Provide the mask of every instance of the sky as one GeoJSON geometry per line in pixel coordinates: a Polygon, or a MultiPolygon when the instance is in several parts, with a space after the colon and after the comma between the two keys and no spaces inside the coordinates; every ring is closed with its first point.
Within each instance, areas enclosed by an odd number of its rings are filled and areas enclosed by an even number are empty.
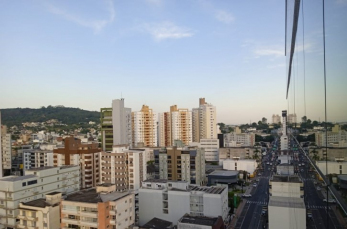
{"type": "MultiPolygon", "coordinates": [[[[312,120],[324,120],[323,53],[322,44],[321,9],[316,0],[307,0],[304,4],[304,43],[302,29],[299,24],[294,71],[296,80],[292,83],[288,100],[286,98],[286,67],[287,59],[285,55],[285,1],[273,0],[222,1],[192,0],[85,0],[81,1],[59,0],[18,0],[14,1],[0,1],[0,109],[21,107],[37,108],[50,105],[61,105],[89,110],[99,110],[103,107],[110,107],[113,99],[125,98],[125,106],[139,112],[144,103],[158,113],[168,111],[171,105],[190,109],[198,107],[199,98],[203,97],[217,108],[217,123],[238,124],[260,121],[263,116],[271,121],[272,114],[280,114],[282,110],[288,109],[290,113],[296,112],[299,118],[306,114],[312,120]],[[306,113],[304,106],[304,90],[306,101],[306,113]],[[303,57],[305,49],[305,66],[303,57]],[[305,90],[303,81],[305,75],[305,90]]],[[[342,0],[326,1],[326,43],[328,121],[347,121],[347,47],[346,43],[347,37],[347,0],[342,0]]]]}

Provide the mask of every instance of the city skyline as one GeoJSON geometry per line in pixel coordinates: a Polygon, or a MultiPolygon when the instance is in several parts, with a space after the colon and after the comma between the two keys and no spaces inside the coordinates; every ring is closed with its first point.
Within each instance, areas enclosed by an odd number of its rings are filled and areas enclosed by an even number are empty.
{"type": "MultiPolygon", "coordinates": [[[[1,84],[0,97],[0,108],[26,107],[37,108],[50,105],[60,105],[98,111],[103,107],[110,107],[110,101],[114,99],[125,98],[125,105],[135,111],[139,111],[143,104],[150,106],[155,113],[167,112],[172,104],[182,108],[192,109],[198,107],[198,99],[203,97],[217,108],[217,121],[229,124],[239,124],[259,121],[263,116],[270,120],[273,114],[279,114],[283,110],[294,113],[292,97],[285,99],[286,76],[286,58],[284,54],[284,2],[271,0],[246,2],[198,1],[189,1],[185,2],[152,0],[118,2],[106,1],[90,1],[81,7],[79,3],[66,1],[33,2],[21,1],[0,3],[0,22],[3,29],[0,38],[0,48],[3,54],[0,58],[0,80],[1,84]]],[[[344,101],[347,96],[347,91],[342,89],[347,83],[347,67],[343,63],[346,58],[347,49],[343,42],[347,37],[344,22],[347,16],[343,14],[347,6],[346,1],[327,2],[327,65],[328,87],[328,121],[335,122],[346,121],[347,106],[344,101]]],[[[307,118],[324,121],[324,103],[320,64],[321,60],[315,62],[310,57],[321,56],[321,31],[310,25],[319,24],[320,18],[310,16],[310,9],[306,7],[308,12],[305,16],[307,28],[305,47],[307,51],[306,84],[307,118]]],[[[296,112],[299,121],[304,115],[302,77],[302,66],[298,65],[297,74],[296,112]]],[[[298,50],[302,44],[298,41],[298,50]]]]}

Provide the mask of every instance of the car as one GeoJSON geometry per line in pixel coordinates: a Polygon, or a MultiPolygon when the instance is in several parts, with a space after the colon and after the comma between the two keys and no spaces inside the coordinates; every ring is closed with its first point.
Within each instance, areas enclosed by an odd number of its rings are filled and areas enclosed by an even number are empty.
{"type": "Polygon", "coordinates": [[[260,173],[257,175],[261,176],[263,174],[260,173]]]}
{"type": "Polygon", "coordinates": [[[301,164],[298,164],[298,166],[301,166],[301,164]]]}
{"type": "Polygon", "coordinates": [[[307,212],[307,218],[310,220],[314,219],[313,218],[311,209],[308,209],[307,212]]]}
{"type": "Polygon", "coordinates": [[[268,207],[264,205],[263,207],[262,205],[262,213],[261,213],[263,216],[267,213],[268,209],[268,207]]]}
{"type": "Polygon", "coordinates": [[[259,179],[256,179],[257,182],[259,182],[259,179]]]}
{"type": "Polygon", "coordinates": [[[257,187],[257,184],[255,183],[254,182],[253,187],[257,187]]]}
{"type": "Polygon", "coordinates": [[[317,191],[320,191],[322,189],[319,187],[317,187],[317,191]]]}
{"type": "Polygon", "coordinates": [[[247,198],[249,198],[253,196],[250,194],[243,194],[242,197],[247,198]]]}
{"type": "MultiPolygon", "coordinates": [[[[328,202],[331,203],[336,203],[336,200],[334,199],[328,199],[328,202]]],[[[323,202],[327,202],[327,199],[323,199],[323,202]]]]}
{"type": "Polygon", "coordinates": [[[302,170],[301,168],[301,172],[304,172],[303,168],[302,170]]]}
{"type": "Polygon", "coordinates": [[[303,166],[306,164],[302,163],[303,166]]]}

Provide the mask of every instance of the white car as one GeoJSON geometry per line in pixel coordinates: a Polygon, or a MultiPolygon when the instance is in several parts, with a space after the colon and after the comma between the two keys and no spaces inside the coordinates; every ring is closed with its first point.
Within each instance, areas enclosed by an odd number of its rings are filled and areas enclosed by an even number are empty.
{"type": "Polygon", "coordinates": [[[317,191],[320,191],[322,189],[319,187],[317,187],[317,191]]]}
{"type": "MultiPolygon", "coordinates": [[[[334,199],[328,199],[328,202],[331,203],[336,203],[336,200],[334,199]]],[[[325,199],[323,199],[323,202],[327,202],[327,200],[325,199]]]]}
{"type": "Polygon", "coordinates": [[[254,182],[253,187],[257,187],[257,184],[255,183],[254,182]]]}

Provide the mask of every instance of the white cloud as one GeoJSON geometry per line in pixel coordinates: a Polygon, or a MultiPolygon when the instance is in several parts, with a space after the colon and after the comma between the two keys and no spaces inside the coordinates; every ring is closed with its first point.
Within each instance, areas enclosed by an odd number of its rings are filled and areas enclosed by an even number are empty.
{"type": "Polygon", "coordinates": [[[215,15],[216,19],[224,23],[229,24],[233,22],[234,22],[235,18],[229,13],[225,11],[219,10],[217,11],[216,11],[215,15]]]}
{"type": "Polygon", "coordinates": [[[195,34],[194,33],[191,29],[183,27],[180,27],[171,22],[167,22],[158,23],[144,24],[142,28],[142,29],[151,34],[154,39],[158,41],[160,41],[166,39],[179,39],[184,38],[191,37],[195,34]]]}
{"type": "Polygon", "coordinates": [[[261,56],[272,56],[277,57],[284,56],[284,48],[258,48],[254,51],[254,55],[255,54],[257,58],[261,56]]]}
{"type": "Polygon", "coordinates": [[[108,0],[106,1],[105,1],[107,5],[107,10],[109,14],[109,18],[107,19],[100,20],[92,19],[87,19],[80,17],[82,16],[72,14],[66,11],[50,4],[46,6],[48,6],[48,10],[52,13],[60,16],[67,20],[84,27],[91,28],[96,32],[96,33],[100,31],[108,24],[113,22],[115,18],[115,11],[114,7],[113,2],[112,0],[108,0]]]}
{"type": "Polygon", "coordinates": [[[144,1],[151,5],[158,6],[160,6],[162,4],[162,0],[146,0],[144,1]]]}

